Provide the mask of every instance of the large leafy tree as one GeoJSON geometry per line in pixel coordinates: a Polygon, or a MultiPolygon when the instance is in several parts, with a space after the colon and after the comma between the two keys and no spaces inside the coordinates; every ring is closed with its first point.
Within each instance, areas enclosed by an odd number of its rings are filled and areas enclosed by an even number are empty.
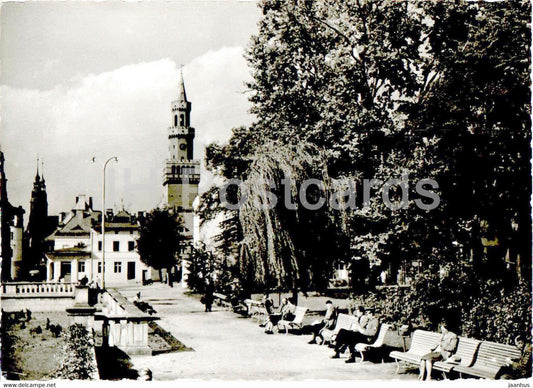
{"type": "MultiPolygon", "coordinates": [[[[409,186],[410,206],[394,211],[386,208],[381,200],[373,200],[367,209],[350,212],[347,223],[336,222],[339,231],[352,240],[352,251],[331,252],[339,258],[355,255],[375,258],[396,269],[402,261],[418,260],[427,263],[445,265],[446,261],[473,260],[477,275],[485,277],[504,277],[516,270],[507,271],[504,265],[518,263],[519,274],[529,274],[531,253],[530,191],[530,95],[529,86],[530,6],[527,1],[501,3],[473,2],[315,1],[261,1],[263,16],[247,56],[253,75],[251,100],[257,121],[250,129],[237,129],[226,146],[211,145],[206,155],[208,167],[224,179],[247,179],[254,173],[270,174],[253,162],[275,157],[281,164],[283,157],[267,151],[264,145],[272,141],[308,144],[320,149],[327,176],[333,180],[371,178],[386,179],[408,174],[410,183],[422,178],[433,178],[439,182],[440,206],[431,212],[414,207],[414,185],[409,186]],[[497,246],[491,267],[484,262],[483,239],[497,246]]],[[[231,228],[224,228],[237,244],[244,241],[242,212],[223,210],[231,228]]],[[[324,230],[309,230],[308,241],[324,230]]],[[[262,263],[253,253],[245,254],[256,264],[262,263]]],[[[216,199],[206,209],[217,209],[216,199]]]]}
{"type": "MultiPolygon", "coordinates": [[[[183,223],[181,219],[167,210],[154,209],[141,220],[140,233],[137,242],[137,251],[139,252],[141,261],[147,265],[157,270],[166,269],[170,276],[171,270],[179,263],[179,254],[185,246],[186,238],[184,231],[183,223]]],[[[168,275],[169,285],[172,286],[172,280],[168,275]]]]}
{"type": "MultiPolygon", "coordinates": [[[[434,2],[312,1],[266,1],[261,4],[264,16],[248,55],[255,79],[251,82],[253,111],[259,118],[256,130],[268,138],[295,138],[317,144],[327,155],[330,176],[388,178],[408,173],[412,182],[422,178],[435,178],[440,184],[441,206],[434,212],[421,211],[411,204],[410,208],[391,212],[376,200],[370,212],[353,214],[351,233],[361,254],[371,247],[382,260],[412,259],[437,256],[444,260],[456,260],[460,252],[472,251],[475,264],[483,257],[481,238],[498,239],[501,252],[496,262],[502,264],[506,248],[511,247],[522,257],[522,272],[527,271],[530,256],[529,159],[530,155],[529,80],[529,2],[496,3],[434,2]]],[[[496,265],[490,276],[504,274],[496,265]]]]}

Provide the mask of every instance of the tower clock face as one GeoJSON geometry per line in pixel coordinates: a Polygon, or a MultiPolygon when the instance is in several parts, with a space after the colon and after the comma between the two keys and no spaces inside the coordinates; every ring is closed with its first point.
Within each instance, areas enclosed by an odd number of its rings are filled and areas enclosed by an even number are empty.
{"type": "Polygon", "coordinates": [[[187,146],[185,143],[181,143],[183,144],[179,144],[181,145],[179,146],[181,150],[186,150],[187,146]]]}

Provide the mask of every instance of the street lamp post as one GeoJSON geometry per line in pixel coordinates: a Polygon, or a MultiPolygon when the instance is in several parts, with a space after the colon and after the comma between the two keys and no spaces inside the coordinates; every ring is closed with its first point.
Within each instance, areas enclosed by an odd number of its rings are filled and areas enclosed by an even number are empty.
{"type": "Polygon", "coordinates": [[[102,202],[102,214],[101,223],[102,245],[102,288],[105,289],[105,213],[106,211],[105,207],[106,179],[106,168],[108,163],[113,160],[118,163],[118,157],[111,157],[104,163],[103,170],[103,179],[102,202]]]}

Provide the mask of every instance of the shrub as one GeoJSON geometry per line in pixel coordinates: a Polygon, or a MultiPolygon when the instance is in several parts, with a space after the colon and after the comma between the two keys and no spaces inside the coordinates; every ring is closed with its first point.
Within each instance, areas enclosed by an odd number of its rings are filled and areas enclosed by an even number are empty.
{"type": "Polygon", "coordinates": [[[531,318],[532,314],[531,295],[531,291],[528,285],[522,283],[518,285],[513,289],[509,291],[505,292],[499,282],[489,282],[483,286],[480,295],[471,301],[470,308],[464,311],[462,330],[464,335],[475,338],[504,343],[513,343],[513,339],[519,334],[523,334],[527,336],[529,341],[531,337],[531,318]]]}
{"type": "Polygon", "coordinates": [[[66,333],[66,342],[63,361],[61,366],[54,376],[61,379],[78,380],[91,380],[96,372],[94,353],[94,343],[92,337],[86,328],[80,324],[74,324],[69,327],[66,333]]]}
{"type": "Polygon", "coordinates": [[[435,331],[440,321],[445,318],[457,333],[468,337],[505,343],[511,343],[513,338],[520,334],[524,334],[530,338],[532,309],[531,302],[531,290],[527,284],[519,284],[513,289],[506,291],[501,281],[488,281],[480,282],[467,267],[449,265],[439,270],[431,269],[418,273],[409,287],[393,287],[376,290],[354,298],[352,305],[372,306],[380,309],[383,320],[391,323],[406,324],[435,331]]]}

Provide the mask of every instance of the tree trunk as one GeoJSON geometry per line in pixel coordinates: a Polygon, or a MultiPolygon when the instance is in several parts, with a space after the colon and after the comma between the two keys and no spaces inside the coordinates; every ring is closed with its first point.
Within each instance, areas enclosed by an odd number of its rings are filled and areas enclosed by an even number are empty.
{"type": "Polygon", "coordinates": [[[298,289],[296,288],[295,287],[292,291],[292,302],[296,307],[298,304],[298,289]]]}

